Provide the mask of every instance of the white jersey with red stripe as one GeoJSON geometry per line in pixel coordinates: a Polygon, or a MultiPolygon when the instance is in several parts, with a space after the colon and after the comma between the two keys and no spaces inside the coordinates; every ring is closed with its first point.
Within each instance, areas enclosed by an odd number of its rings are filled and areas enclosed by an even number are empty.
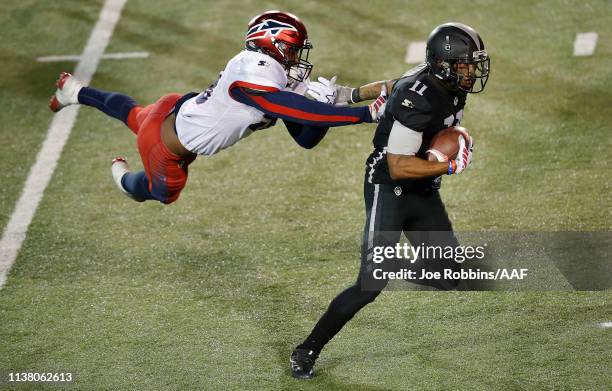
{"type": "Polygon", "coordinates": [[[175,124],[178,137],[181,142],[188,150],[201,155],[212,155],[232,145],[252,133],[250,126],[264,121],[264,112],[235,100],[229,94],[231,88],[238,82],[241,86],[271,91],[284,90],[287,84],[287,77],[286,72],[282,65],[266,54],[244,50],[230,60],[215,85],[184,103],[177,114],[175,124]]]}

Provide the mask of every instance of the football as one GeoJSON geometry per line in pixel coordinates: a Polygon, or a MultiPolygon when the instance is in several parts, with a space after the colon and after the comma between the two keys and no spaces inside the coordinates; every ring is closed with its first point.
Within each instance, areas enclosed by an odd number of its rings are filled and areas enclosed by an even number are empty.
{"type": "Polygon", "coordinates": [[[447,128],[437,133],[432,140],[427,151],[427,159],[430,161],[448,161],[456,158],[459,148],[459,137],[463,137],[466,143],[469,143],[469,136],[467,128],[458,126],[447,128]]]}

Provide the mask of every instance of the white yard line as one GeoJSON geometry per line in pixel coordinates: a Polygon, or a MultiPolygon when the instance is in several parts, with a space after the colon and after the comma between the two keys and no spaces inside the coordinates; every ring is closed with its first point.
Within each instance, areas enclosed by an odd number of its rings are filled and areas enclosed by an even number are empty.
{"type": "MultiPolygon", "coordinates": [[[[148,58],[151,54],[148,52],[124,52],[122,53],[108,53],[102,55],[101,59],[125,59],[144,58],[148,58]]],[[[49,62],[72,61],[79,61],[82,57],[79,55],[54,55],[50,56],[37,57],[39,58],[35,59],[39,62],[49,62]]]]}
{"type": "Polygon", "coordinates": [[[574,49],[573,56],[589,56],[593,55],[596,47],[598,36],[597,32],[589,32],[585,33],[577,33],[574,43],[574,49]]]}
{"type": "Polygon", "coordinates": [[[612,322],[603,322],[598,324],[598,327],[606,329],[604,328],[612,328],[612,322]]]}
{"type": "MultiPolygon", "coordinates": [[[[0,241],[0,288],[4,285],[8,273],[16,258],[39,203],[56,167],[59,158],[73,126],[80,106],[76,105],[65,108],[54,116],[48,129],[46,137],[26,180],[25,185],[0,241]]],[[[106,0],[95,26],[85,47],[74,72],[75,77],[82,81],[85,85],[89,84],[104,53],[127,0],[106,0]]]]}
{"type": "Polygon", "coordinates": [[[147,58],[151,55],[150,54],[149,52],[126,52],[122,53],[109,53],[102,56],[102,59],[126,59],[143,58],[147,58]]]}
{"type": "Polygon", "coordinates": [[[407,52],[405,58],[405,62],[409,64],[416,64],[421,63],[425,61],[426,49],[426,42],[413,42],[408,45],[407,52]]]}
{"type": "Polygon", "coordinates": [[[36,61],[41,62],[50,62],[71,61],[78,61],[82,58],[81,57],[80,55],[50,55],[52,56],[47,56],[37,57],[36,61]]]}

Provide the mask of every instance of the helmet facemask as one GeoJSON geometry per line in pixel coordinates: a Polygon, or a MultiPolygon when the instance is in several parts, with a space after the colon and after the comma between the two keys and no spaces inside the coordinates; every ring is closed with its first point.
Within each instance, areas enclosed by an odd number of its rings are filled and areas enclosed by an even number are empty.
{"type": "Polygon", "coordinates": [[[443,63],[442,67],[446,69],[448,80],[454,80],[457,88],[462,91],[469,93],[478,93],[483,91],[488,80],[490,67],[490,59],[487,55],[486,51],[483,50],[478,52],[474,52],[473,60],[459,60],[443,63]]]}
{"type": "Polygon", "coordinates": [[[308,62],[309,51],[313,46],[307,39],[302,46],[298,47],[279,40],[274,44],[280,52],[284,54],[285,60],[283,64],[287,70],[287,74],[288,78],[298,82],[301,82],[308,78],[314,65],[308,62]]]}

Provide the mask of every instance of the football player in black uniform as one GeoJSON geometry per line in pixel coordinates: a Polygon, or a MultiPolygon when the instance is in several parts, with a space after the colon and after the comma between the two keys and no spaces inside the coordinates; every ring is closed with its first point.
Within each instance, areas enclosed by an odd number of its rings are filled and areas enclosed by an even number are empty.
{"type": "MultiPolygon", "coordinates": [[[[482,92],[489,76],[490,61],[483,42],[478,33],[471,27],[458,23],[446,23],[435,28],[427,40],[426,62],[414,68],[396,80],[374,83],[355,89],[342,86],[333,86],[337,92],[336,104],[354,103],[362,100],[375,98],[385,86],[392,87],[390,97],[373,139],[374,150],[367,160],[364,185],[366,216],[359,275],[356,282],[337,296],[331,303],[310,334],[293,352],[290,359],[292,375],[298,378],[311,378],[314,373],[313,366],[321,350],[361,308],[374,300],[389,280],[373,278],[373,270],[381,266],[373,262],[373,248],[381,246],[395,246],[403,232],[413,246],[458,246],[453,230],[439,193],[442,175],[459,174],[468,167],[471,158],[472,142],[465,142],[463,137],[459,137],[459,152],[456,159],[446,162],[428,161],[426,154],[432,138],[443,129],[460,124],[468,93],[482,92]]],[[[413,266],[420,275],[420,269],[435,270],[446,268],[459,269],[459,264],[452,259],[431,259],[421,258],[413,266]]],[[[456,288],[458,280],[425,279],[414,282],[446,290],[456,288]]],[[[323,79],[323,86],[315,86],[314,90],[330,87],[330,83],[323,79]]]]}

